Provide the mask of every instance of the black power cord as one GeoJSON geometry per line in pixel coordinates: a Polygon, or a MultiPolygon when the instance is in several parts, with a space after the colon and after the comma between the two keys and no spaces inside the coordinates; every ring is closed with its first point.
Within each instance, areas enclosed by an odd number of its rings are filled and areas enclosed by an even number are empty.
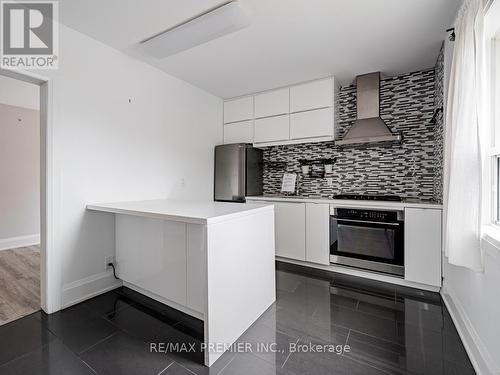
{"type": "Polygon", "coordinates": [[[109,264],[108,262],[108,266],[112,267],[113,271],[113,274],[115,279],[119,279],[116,274],[115,264],[114,266],[114,264],[110,262],[109,264]]]}

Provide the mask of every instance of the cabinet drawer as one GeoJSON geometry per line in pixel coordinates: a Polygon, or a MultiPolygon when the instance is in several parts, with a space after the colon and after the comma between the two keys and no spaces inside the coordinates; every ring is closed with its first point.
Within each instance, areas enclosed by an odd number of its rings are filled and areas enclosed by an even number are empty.
{"type": "Polygon", "coordinates": [[[254,133],[253,120],[224,124],[224,144],[239,143],[253,143],[254,133]]]}
{"type": "Polygon", "coordinates": [[[224,123],[228,123],[247,120],[253,119],[254,115],[254,107],[253,96],[248,96],[250,97],[245,97],[231,100],[224,102],[224,123]]]}
{"type": "Polygon", "coordinates": [[[282,115],[284,116],[279,116],[260,119],[255,120],[254,138],[254,142],[259,143],[288,140],[290,131],[290,115],[282,115]]]}
{"type": "Polygon", "coordinates": [[[325,108],[323,109],[313,110],[291,114],[290,125],[290,138],[295,139],[319,137],[327,136],[332,137],[334,136],[333,108],[325,108]]]}
{"type": "Polygon", "coordinates": [[[290,112],[306,111],[307,110],[329,107],[333,105],[333,84],[331,78],[328,78],[291,87],[290,90],[290,112]]]}
{"type": "Polygon", "coordinates": [[[259,118],[279,115],[288,114],[289,112],[289,88],[286,88],[255,95],[254,99],[255,107],[255,118],[259,118]]]}

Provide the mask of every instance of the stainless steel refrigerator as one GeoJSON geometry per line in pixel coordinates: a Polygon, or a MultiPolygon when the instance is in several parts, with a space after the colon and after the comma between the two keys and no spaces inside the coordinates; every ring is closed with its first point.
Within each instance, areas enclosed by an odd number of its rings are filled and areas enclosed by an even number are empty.
{"type": "Polygon", "coordinates": [[[239,143],[235,144],[220,145],[215,147],[215,167],[214,190],[214,197],[215,201],[235,202],[245,202],[245,196],[253,196],[262,195],[263,191],[263,151],[254,147],[250,144],[239,143]]]}

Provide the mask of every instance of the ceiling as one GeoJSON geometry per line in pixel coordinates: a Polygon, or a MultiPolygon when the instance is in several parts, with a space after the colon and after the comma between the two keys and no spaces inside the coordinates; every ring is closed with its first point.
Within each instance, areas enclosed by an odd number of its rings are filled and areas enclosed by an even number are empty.
{"type": "Polygon", "coordinates": [[[244,29],[161,60],[150,57],[138,49],[138,42],[165,30],[226,1],[221,0],[92,0],[60,0],[60,21],[72,28],[216,95],[225,98],[256,92],[334,74],[343,85],[350,83],[356,75],[379,70],[389,76],[434,66],[447,27],[453,22],[460,0],[239,0],[251,13],[251,25],[244,29]]]}

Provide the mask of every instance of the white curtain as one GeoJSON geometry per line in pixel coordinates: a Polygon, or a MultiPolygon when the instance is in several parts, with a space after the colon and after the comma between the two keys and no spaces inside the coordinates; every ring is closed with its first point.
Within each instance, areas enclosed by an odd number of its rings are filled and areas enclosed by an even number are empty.
{"type": "Polygon", "coordinates": [[[485,123],[485,83],[484,79],[485,69],[483,26],[483,2],[479,0],[466,0],[459,11],[455,26],[456,38],[454,43],[453,58],[450,76],[446,118],[445,171],[444,195],[445,211],[445,253],[450,264],[466,267],[476,271],[483,269],[480,245],[481,227],[482,162],[482,136],[485,123]]]}

